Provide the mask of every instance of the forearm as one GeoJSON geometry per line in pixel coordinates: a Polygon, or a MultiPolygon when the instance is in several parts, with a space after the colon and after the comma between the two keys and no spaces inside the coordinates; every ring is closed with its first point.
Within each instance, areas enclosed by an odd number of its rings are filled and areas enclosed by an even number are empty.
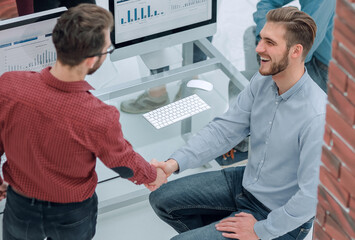
{"type": "Polygon", "coordinates": [[[317,199],[312,197],[302,197],[298,196],[293,199],[283,206],[270,212],[266,220],[259,221],[254,225],[254,229],[256,233],[262,240],[269,239],[273,239],[283,235],[297,228],[309,220],[315,215],[315,211],[317,203],[317,199]]]}

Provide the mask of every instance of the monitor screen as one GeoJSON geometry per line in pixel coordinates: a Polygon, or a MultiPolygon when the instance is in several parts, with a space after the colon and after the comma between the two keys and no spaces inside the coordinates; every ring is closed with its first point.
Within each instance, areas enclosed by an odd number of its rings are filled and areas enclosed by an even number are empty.
{"type": "Polygon", "coordinates": [[[9,71],[39,71],[48,66],[52,66],[56,60],[56,53],[55,48],[52,42],[52,31],[57,21],[57,19],[67,8],[58,8],[50,10],[28,15],[7,20],[0,22],[0,75],[9,71]]]}
{"type": "Polygon", "coordinates": [[[141,45],[140,49],[141,53],[145,53],[148,51],[154,51],[167,46],[190,41],[213,35],[216,30],[216,0],[110,0],[109,7],[114,16],[115,26],[112,36],[112,41],[116,48],[120,49],[128,46],[141,45]],[[151,44],[148,48],[141,44],[149,41],[156,41],[155,44],[151,44]]]}

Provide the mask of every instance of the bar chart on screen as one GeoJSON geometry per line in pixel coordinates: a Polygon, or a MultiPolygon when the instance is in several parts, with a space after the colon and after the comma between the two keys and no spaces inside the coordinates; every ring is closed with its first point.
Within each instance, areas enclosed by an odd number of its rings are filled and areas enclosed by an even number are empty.
{"type": "Polygon", "coordinates": [[[116,33],[116,42],[124,42],[128,40],[147,36],[192,24],[193,23],[197,23],[211,18],[209,9],[211,6],[207,0],[167,0],[163,1],[155,0],[120,0],[115,2],[115,22],[119,24],[116,33]]]}
{"type": "Polygon", "coordinates": [[[30,37],[7,43],[0,45],[0,74],[10,71],[39,71],[46,67],[51,66],[54,64],[57,58],[55,49],[51,39],[51,34],[46,34],[46,35],[30,37]]]}

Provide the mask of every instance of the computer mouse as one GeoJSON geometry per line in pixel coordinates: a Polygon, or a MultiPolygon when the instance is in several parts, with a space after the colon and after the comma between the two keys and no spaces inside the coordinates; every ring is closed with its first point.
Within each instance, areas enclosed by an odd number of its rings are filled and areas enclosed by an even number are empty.
{"type": "Polygon", "coordinates": [[[194,79],[192,80],[191,80],[187,83],[187,87],[196,88],[197,88],[207,91],[211,91],[213,88],[213,84],[207,81],[198,79],[194,79]]]}

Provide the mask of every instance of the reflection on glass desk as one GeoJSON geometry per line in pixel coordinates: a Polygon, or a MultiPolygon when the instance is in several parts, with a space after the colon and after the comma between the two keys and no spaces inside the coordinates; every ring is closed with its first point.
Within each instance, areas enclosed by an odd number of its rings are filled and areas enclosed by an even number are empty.
{"type": "MultiPolygon", "coordinates": [[[[195,93],[212,108],[207,111],[202,112],[182,121],[160,129],[154,127],[139,114],[129,114],[121,112],[120,119],[124,136],[132,145],[134,149],[148,161],[155,157],[158,161],[165,161],[176,150],[183,145],[190,137],[207,124],[215,117],[225,112],[228,107],[228,84],[230,80],[239,89],[243,89],[248,83],[244,76],[206,39],[201,39],[196,41],[183,44],[182,49],[183,62],[181,67],[172,67],[169,71],[138,78],[123,82],[118,76],[123,69],[119,67],[112,67],[113,63],[106,65],[96,76],[101,75],[99,79],[112,79],[118,83],[92,92],[94,95],[108,104],[119,107],[122,101],[135,98],[149,88],[166,85],[170,100],[172,100],[181,87],[181,96],[185,97],[195,93]],[[193,76],[197,76],[212,83],[214,87],[212,91],[206,91],[199,89],[186,88],[186,83],[191,80],[193,76]],[[192,49],[194,43],[208,56],[207,60],[192,64],[192,49]]],[[[99,204],[99,213],[103,213],[148,199],[149,191],[141,186],[135,186],[127,180],[119,179],[113,171],[103,166],[99,160],[97,167],[99,182],[97,190],[100,199],[99,204]]],[[[213,160],[211,163],[200,168],[186,171],[172,177],[175,178],[199,172],[220,169],[219,165],[213,160]]],[[[133,76],[138,72],[132,72],[133,76]]]]}
{"type": "MultiPolygon", "coordinates": [[[[209,92],[198,89],[193,90],[191,93],[195,93],[212,108],[197,114],[191,117],[191,133],[185,135],[181,134],[182,122],[177,123],[158,129],[153,126],[144,118],[142,114],[128,114],[120,111],[120,121],[125,138],[131,143],[135,150],[140,154],[148,161],[155,158],[159,161],[164,161],[176,150],[184,144],[188,137],[195,133],[210,122],[213,118],[225,112],[228,106],[227,88],[229,80],[221,71],[217,70],[203,75],[204,79],[207,79],[214,84],[214,89],[209,92]]],[[[98,184],[97,192],[101,202],[106,200],[110,203],[110,199],[120,198],[122,206],[134,203],[133,197],[137,201],[146,199],[148,192],[143,186],[136,186],[132,183],[123,179],[118,178],[98,184]]],[[[214,161],[207,166],[196,169],[188,170],[180,174],[170,177],[170,180],[195,173],[212,170],[220,169],[219,165],[214,161]]],[[[107,168],[98,160],[97,169],[99,182],[116,177],[116,173],[107,168]]],[[[121,102],[130,99],[137,97],[141,92],[135,93],[104,101],[108,104],[115,106],[119,108],[121,102]]],[[[167,84],[168,95],[173,100],[182,82],[178,81],[167,84]]]]}

